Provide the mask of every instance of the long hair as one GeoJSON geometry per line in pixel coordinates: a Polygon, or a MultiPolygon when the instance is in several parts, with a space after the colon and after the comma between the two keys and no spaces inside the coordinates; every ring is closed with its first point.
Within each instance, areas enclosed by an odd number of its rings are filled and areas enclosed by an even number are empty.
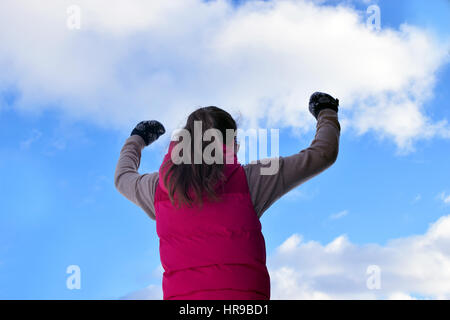
{"type": "MultiPolygon", "coordinates": [[[[218,202],[221,198],[216,195],[216,187],[218,183],[224,182],[226,178],[223,172],[224,166],[223,161],[220,163],[205,164],[202,159],[200,164],[194,162],[174,164],[171,158],[163,164],[162,168],[169,167],[163,178],[163,183],[167,190],[171,202],[174,207],[177,203],[180,207],[183,205],[191,206],[196,205],[203,206],[203,195],[206,194],[209,200],[218,202]],[[194,198],[189,194],[189,190],[193,190],[194,198]]],[[[218,129],[221,133],[224,140],[226,136],[226,129],[233,129],[235,133],[237,129],[237,123],[230,114],[224,110],[215,106],[208,106],[199,108],[190,114],[185,125],[184,129],[188,131],[192,138],[194,135],[194,121],[201,121],[202,125],[201,137],[204,133],[207,129],[218,129]]],[[[191,152],[190,159],[194,159],[194,144],[191,138],[191,152]]],[[[209,143],[202,140],[202,152],[209,143]]],[[[236,144],[236,135],[233,141],[236,144]]]]}

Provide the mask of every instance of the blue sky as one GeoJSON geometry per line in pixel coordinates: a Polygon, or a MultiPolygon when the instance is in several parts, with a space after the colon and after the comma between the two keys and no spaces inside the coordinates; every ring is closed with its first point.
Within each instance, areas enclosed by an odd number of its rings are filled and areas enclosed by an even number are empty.
{"type": "MultiPolygon", "coordinates": [[[[0,131],[2,138],[0,149],[1,200],[0,213],[0,299],[116,299],[151,285],[160,286],[158,241],[154,222],[140,209],[120,195],[114,187],[113,176],[120,149],[138,119],[131,116],[125,124],[98,119],[107,108],[94,115],[62,108],[58,104],[63,95],[48,99],[37,91],[18,106],[17,102],[23,94],[21,84],[12,78],[0,81],[0,131]],[[73,264],[81,267],[82,290],[67,290],[66,285],[66,267],[73,264]]],[[[273,205],[261,218],[269,258],[290,235],[299,234],[305,242],[316,241],[324,245],[345,234],[352,244],[360,247],[372,243],[388,247],[390,240],[426,234],[429,227],[441,218],[450,214],[450,206],[442,200],[450,193],[449,147],[450,140],[440,136],[414,142],[414,150],[403,154],[396,153],[399,147],[389,136],[381,140],[379,132],[369,130],[360,136],[350,129],[341,134],[339,159],[331,168],[290,193],[273,205]],[[330,217],[343,212],[338,219],[330,217]]],[[[449,1],[386,1],[377,1],[381,11],[381,27],[398,29],[403,22],[429,30],[441,39],[448,39],[450,32],[447,20],[450,16],[449,1]]],[[[434,73],[436,81],[432,88],[432,97],[423,103],[421,109],[434,122],[450,119],[449,64],[444,64],[434,73]]],[[[280,155],[289,155],[308,147],[314,136],[313,126],[298,136],[288,125],[280,128],[280,155]]],[[[163,143],[144,149],[140,173],[156,171],[162,159],[163,143]]],[[[159,106],[144,115],[160,120],[165,110],[159,106]]],[[[368,4],[360,2],[352,4],[362,11],[368,4]]],[[[206,93],[204,105],[214,104],[206,93]]],[[[336,5],[336,1],[324,2],[322,6],[336,5]]],[[[334,287],[319,290],[334,292],[334,287]]],[[[69,96],[77,96],[76,88],[69,96]]],[[[306,108],[305,100],[298,108],[306,108]]],[[[422,293],[406,292],[418,296],[422,293]]],[[[432,295],[428,290],[423,295],[432,295]]]]}

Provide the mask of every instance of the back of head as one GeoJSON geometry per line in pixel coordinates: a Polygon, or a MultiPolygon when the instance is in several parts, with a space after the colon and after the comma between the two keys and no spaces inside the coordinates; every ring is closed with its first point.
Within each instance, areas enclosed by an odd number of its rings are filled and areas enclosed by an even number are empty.
{"type": "MultiPolygon", "coordinates": [[[[195,204],[203,205],[202,197],[205,193],[210,200],[215,201],[219,200],[215,190],[216,184],[222,182],[226,179],[223,170],[224,166],[223,161],[219,163],[215,162],[211,164],[207,164],[202,160],[200,164],[195,162],[174,164],[170,158],[163,166],[170,166],[165,174],[163,183],[168,192],[172,204],[185,205],[191,206],[195,204]]],[[[206,141],[202,138],[207,130],[214,129],[216,130],[221,141],[213,141],[220,145],[224,144],[229,130],[233,130],[233,141],[235,143],[237,126],[236,122],[230,114],[224,110],[215,106],[208,106],[199,108],[190,114],[183,129],[192,137],[191,141],[193,141],[195,135],[201,137],[201,147],[202,155],[205,148],[212,142],[206,141]],[[198,132],[199,124],[201,124],[201,132],[198,132]]],[[[190,143],[191,149],[190,159],[194,159],[195,150],[195,140],[194,143],[190,143]]],[[[212,139],[217,139],[214,135],[212,139]]]]}

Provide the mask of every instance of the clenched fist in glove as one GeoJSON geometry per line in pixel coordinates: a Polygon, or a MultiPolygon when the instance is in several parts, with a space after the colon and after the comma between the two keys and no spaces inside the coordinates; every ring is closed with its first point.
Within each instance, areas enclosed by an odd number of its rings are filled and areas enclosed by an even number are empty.
{"type": "Polygon", "coordinates": [[[320,92],[315,92],[315,93],[311,95],[309,103],[309,110],[313,116],[317,119],[320,112],[324,109],[331,109],[337,112],[338,112],[339,100],[334,98],[328,94],[320,92]]]}
{"type": "Polygon", "coordinates": [[[155,120],[151,120],[147,121],[143,121],[138,124],[137,125],[133,130],[130,136],[134,135],[138,135],[142,137],[146,145],[147,146],[156,140],[162,135],[165,133],[165,129],[163,125],[159,122],[155,120]]]}

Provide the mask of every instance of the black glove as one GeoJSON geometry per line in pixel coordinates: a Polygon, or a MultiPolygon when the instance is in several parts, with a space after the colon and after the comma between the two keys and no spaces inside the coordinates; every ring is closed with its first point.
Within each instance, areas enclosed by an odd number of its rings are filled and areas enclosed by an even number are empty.
{"type": "Polygon", "coordinates": [[[155,120],[150,120],[148,121],[141,121],[132,131],[130,136],[134,135],[138,135],[142,137],[145,142],[146,146],[147,146],[156,140],[162,135],[165,133],[165,129],[163,125],[159,122],[155,120]]]}
{"type": "Polygon", "coordinates": [[[315,92],[315,93],[311,95],[309,103],[309,110],[313,116],[317,119],[320,112],[324,109],[331,109],[337,112],[338,112],[339,100],[334,98],[328,94],[320,92],[315,92]]]}

